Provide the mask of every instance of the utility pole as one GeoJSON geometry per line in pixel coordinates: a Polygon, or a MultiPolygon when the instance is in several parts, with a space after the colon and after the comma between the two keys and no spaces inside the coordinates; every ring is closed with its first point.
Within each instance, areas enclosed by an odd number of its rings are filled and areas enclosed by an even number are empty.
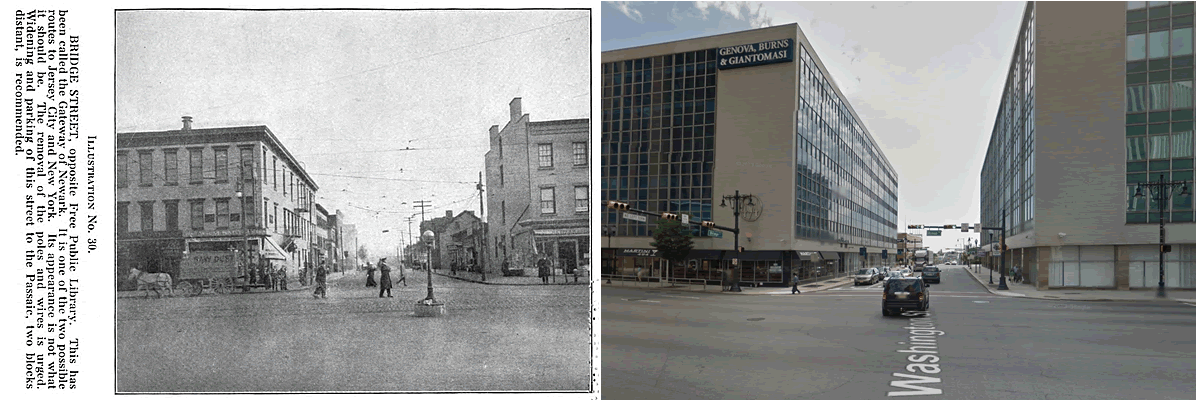
{"type": "Polygon", "coordinates": [[[415,261],[412,254],[413,248],[417,244],[413,241],[411,233],[411,224],[415,218],[415,214],[406,218],[408,225],[408,241],[409,245],[408,258],[408,262],[411,267],[415,261]]]}
{"type": "MultiPolygon", "coordinates": [[[[429,301],[430,303],[435,302],[433,293],[432,276],[431,249],[427,251],[427,256],[426,258],[427,264],[426,268],[427,272],[427,297],[425,300],[429,301]]],[[[425,221],[424,217],[425,215],[425,208],[431,207],[429,200],[418,200],[414,202],[414,208],[421,208],[421,226],[425,221]]],[[[423,242],[423,234],[421,236],[423,242]]]]}
{"type": "Polygon", "coordinates": [[[480,207],[479,219],[481,227],[480,245],[478,248],[477,261],[479,265],[482,281],[486,281],[486,266],[489,264],[483,261],[487,258],[487,251],[485,250],[487,243],[487,225],[484,221],[484,202],[483,198],[484,190],[484,186],[482,183],[482,170],[479,176],[479,180],[477,184],[477,189],[479,193],[480,207]]]}

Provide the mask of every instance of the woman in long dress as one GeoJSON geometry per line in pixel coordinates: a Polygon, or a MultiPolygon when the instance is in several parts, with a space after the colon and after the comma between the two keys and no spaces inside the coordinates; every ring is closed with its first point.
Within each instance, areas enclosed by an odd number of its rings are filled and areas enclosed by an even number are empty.
{"type": "Polygon", "coordinates": [[[376,287],[376,282],[374,276],[375,270],[375,266],[368,266],[367,270],[368,274],[366,283],[366,287],[376,287]]]}

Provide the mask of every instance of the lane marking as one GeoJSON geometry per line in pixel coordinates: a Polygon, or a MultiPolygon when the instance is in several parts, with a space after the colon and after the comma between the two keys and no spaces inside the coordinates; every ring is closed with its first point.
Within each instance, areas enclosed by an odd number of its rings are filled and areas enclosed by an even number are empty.
{"type": "Polygon", "coordinates": [[[666,295],[661,295],[664,297],[684,298],[693,299],[700,299],[702,298],[696,297],[686,296],[666,295]]]}

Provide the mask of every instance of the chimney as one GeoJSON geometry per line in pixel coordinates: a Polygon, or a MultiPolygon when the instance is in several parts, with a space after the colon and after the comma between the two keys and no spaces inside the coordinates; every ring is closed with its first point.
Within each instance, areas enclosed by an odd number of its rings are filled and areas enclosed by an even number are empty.
{"type": "Polygon", "coordinates": [[[520,119],[522,115],[521,103],[521,99],[522,98],[518,97],[513,99],[510,103],[510,121],[516,121],[520,119]]]}
{"type": "Polygon", "coordinates": [[[183,126],[181,130],[191,130],[192,117],[188,116],[183,116],[182,118],[183,126]]]}
{"type": "Polygon", "coordinates": [[[451,210],[446,210],[446,217],[449,218],[453,218],[453,211],[451,210]]]}

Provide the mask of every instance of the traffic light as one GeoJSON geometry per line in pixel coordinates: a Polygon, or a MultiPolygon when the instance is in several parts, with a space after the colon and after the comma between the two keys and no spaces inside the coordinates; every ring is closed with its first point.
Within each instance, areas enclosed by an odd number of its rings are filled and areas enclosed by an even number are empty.
{"type": "Polygon", "coordinates": [[[961,226],[961,232],[969,232],[970,230],[970,224],[966,223],[962,223],[961,226]]]}
{"type": "Polygon", "coordinates": [[[712,221],[703,221],[699,224],[703,227],[708,228],[710,229],[715,228],[715,223],[712,221]]]}
{"type": "Polygon", "coordinates": [[[923,225],[908,225],[908,229],[923,229],[923,225]]]}
{"type": "Polygon", "coordinates": [[[680,218],[679,214],[671,213],[662,213],[660,217],[667,220],[679,220],[680,218]]]}
{"type": "Polygon", "coordinates": [[[628,203],[619,202],[615,201],[608,201],[606,205],[609,208],[616,210],[629,210],[630,206],[628,203]]]}
{"type": "Polygon", "coordinates": [[[944,225],[943,224],[942,229],[948,229],[946,230],[953,229],[956,227],[954,225],[944,225]]]}

